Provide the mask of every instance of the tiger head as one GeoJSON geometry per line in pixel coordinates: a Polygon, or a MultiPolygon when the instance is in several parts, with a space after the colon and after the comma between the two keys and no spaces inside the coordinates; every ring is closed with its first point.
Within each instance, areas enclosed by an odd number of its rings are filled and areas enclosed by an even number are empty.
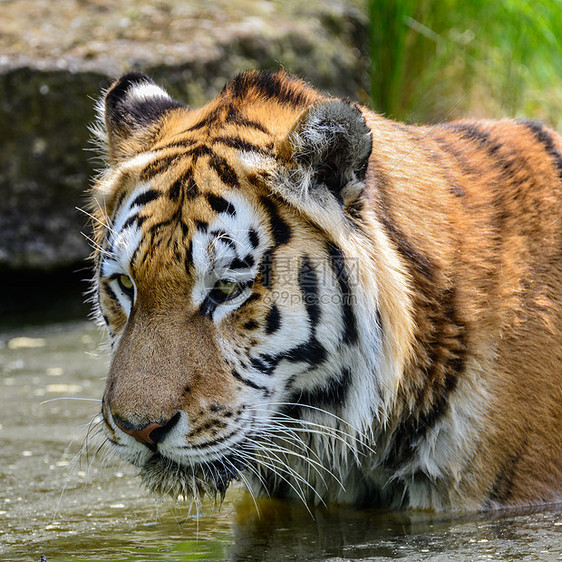
{"type": "Polygon", "coordinates": [[[344,100],[324,97],[303,83],[284,74],[244,73],[227,85],[214,101],[199,109],[187,108],[142,74],[132,73],[121,78],[108,90],[99,105],[98,137],[104,142],[107,168],[97,179],[93,191],[96,309],[109,334],[113,354],[102,405],[104,432],[117,453],[138,467],[145,483],[155,492],[189,496],[223,494],[232,479],[241,478],[251,485],[272,492],[285,489],[304,498],[320,494],[319,488],[332,486],[343,477],[333,466],[351,471],[347,463],[334,463],[334,458],[353,458],[366,445],[373,421],[383,411],[396,383],[380,365],[390,357],[381,340],[377,282],[372,273],[377,257],[363,236],[365,178],[372,142],[361,108],[344,100]]]}

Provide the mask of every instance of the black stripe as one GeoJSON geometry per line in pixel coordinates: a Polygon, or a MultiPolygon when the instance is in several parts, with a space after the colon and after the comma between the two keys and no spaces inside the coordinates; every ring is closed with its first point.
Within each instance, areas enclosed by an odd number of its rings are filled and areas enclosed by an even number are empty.
{"type": "Polygon", "coordinates": [[[182,190],[183,178],[180,178],[174,182],[168,192],[168,197],[169,197],[171,201],[176,202],[178,201],[182,190]]]}
{"type": "Polygon", "coordinates": [[[322,344],[321,345],[313,334],[308,342],[299,345],[287,351],[285,351],[276,356],[267,354],[256,357],[251,359],[251,365],[257,370],[262,373],[271,376],[281,360],[286,360],[292,363],[306,362],[311,367],[316,367],[326,360],[328,355],[326,350],[322,344]]]}
{"type": "Polygon", "coordinates": [[[490,132],[483,130],[474,123],[453,123],[445,125],[445,127],[461,134],[462,137],[475,143],[484,149],[492,159],[492,165],[502,170],[503,174],[509,178],[513,177],[513,168],[516,160],[503,157],[500,152],[504,145],[497,140],[493,139],[490,132]]]}
{"type": "Polygon", "coordinates": [[[236,210],[234,206],[223,197],[208,193],[206,196],[209,203],[211,207],[215,212],[220,213],[226,213],[232,216],[236,216],[236,210]]]}
{"type": "Polygon", "coordinates": [[[125,192],[121,192],[118,198],[117,202],[113,211],[113,216],[116,216],[121,206],[125,200],[127,195],[129,195],[125,192]]]}
{"type": "MultiPolygon", "coordinates": [[[[240,431],[238,429],[221,437],[215,438],[211,440],[200,443],[197,444],[197,450],[213,447],[220,443],[230,439],[240,431]]],[[[218,459],[214,461],[205,461],[205,467],[208,471],[211,467],[215,468],[217,465],[212,463],[218,463],[222,462],[221,459],[218,459]]],[[[224,466],[226,471],[232,470],[232,466],[224,466]]],[[[194,447],[191,445],[182,447],[185,449],[191,449],[194,447]]],[[[184,470],[192,470],[189,466],[184,470]]],[[[230,462],[240,462],[236,459],[230,462]]],[[[217,485],[221,485],[221,483],[217,481],[217,485]]],[[[193,473],[189,472],[187,473],[191,475],[193,473]]],[[[226,487],[226,483],[222,485],[226,487]]],[[[215,475],[217,473],[213,471],[215,475]]]]}
{"type": "Polygon", "coordinates": [[[143,206],[156,199],[162,196],[162,192],[153,189],[149,189],[143,193],[139,194],[133,201],[130,207],[139,206],[143,206]]]}
{"type": "Polygon", "coordinates": [[[281,316],[278,307],[274,304],[270,309],[265,319],[266,325],[265,323],[265,328],[266,334],[270,335],[277,331],[280,327],[281,323],[281,316]]]}
{"type": "Polygon", "coordinates": [[[380,166],[375,160],[371,160],[371,165],[376,175],[375,180],[377,188],[375,192],[376,201],[379,207],[377,216],[391,241],[396,249],[405,259],[415,272],[421,274],[429,283],[434,283],[435,267],[430,258],[417,250],[393,219],[391,201],[389,194],[391,190],[389,179],[380,166]]]}
{"type": "Polygon", "coordinates": [[[448,410],[450,395],[456,389],[460,376],[464,370],[467,350],[466,327],[458,317],[455,305],[455,290],[451,289],[445,291],[428,310],[430,317],[431,332],[418,336],[427,356],[427,364],[423,366],[425,373],[424,386],[419,389],[419,394],[416,400],[419,410],[403,419],[395,430],[392,437],[392,446],[389,450],[389,455],[385,461],[386,466],[395,467],[407,461],[414,452],[419,443],[448,410]]]}
{"type": "Polygon", "coordinates": [[[264,72],[255,72],[243,73],[234,78],[224,89],[236,98],[245,98],[252,89],[267,99],[273,99],[281,104],[285,104],[297,107],[305,105],[308,100],[308,93],[302,83],[291,81],[289,78],[263,71],[264,72]]]}
{"type": "MultiPolygon", "coordinates": [[[[413,129],[409,131],[409,135],[416,145],[422,149],[426,157],[437,165],[442,171],[444,177],[449,185],[449,191],[456,197],[462,197],[466,194],[465,190],[456,180],[452,174],[448,162],[442,157],[449,147],[441,135],[440,141],[434,136],[427,138],[429,133],[423,134],[423,129],[420,131],[413,129]],[[431,139],[440,145],[443,150],[436,150],[435,146],[430,143],[431,139]]],[[[431,128],[430,133],[435,132],[431,128]]]]}
{"type": "MultiPolygon", "coordinates": [[[[156,238],[160,233],[161,230],[171,225],[175,222],[178,223],[178,216],[177,214],[169,219],[151,225],[146,234],[150,236],[150,242],[148,245],[147,250],[142,257],[141,264],[149,262],[153,257],[158,245],[156,238]]],[[[139,245],[135,250],[131,259],[132,264],[136,263],[137,255],[139,253],[141,246],[139,245]]],[[[179,220],[181,223],[181,216],[179,220]]]]}
{"type": "MultiPolygon", "coordinates": [[[[490,134],[488,131],[484,131],[475,124],[473,123],[462,123],[454,122],[441,125],[443,127],[460,133],[465,138],[484,146],[490,143],[490,134]]],[[[491,147],[495,147],[495,143],[492,143],[491,147]]]]}
{"type": "Polygon", "coordinates": [[[182,203],[186,198],[192,199],[199,194],[199,189],[193,178],[193,170],[189,169],[173,183],[168,192],[168,196],[173,202],[177,202],[181,195],[182,203]]]}
{"type": "Polygon", "coordinates": [[[179,219],[178,222],[179,226],[180,225],[184,238],[187,237],[189,230],[188,225],[181,219],[179,219]]]}
{"type": "Polygon", "coordinates": [[[551,135],[547,128],[540,122],[529,120],[518,121],[532,131],[538,141],[543,144],[547,152],[554,160],[558,173],[560,179],[562,180],[562,156],[555,146],[551,135]]]}
{"type": "Polygon", "coordinates": [[[200,121],[195,124],[182,133],[181,134],[198,130],[206,126],[216,122],[219,120],[220,114],[219,107],[211,112],[200,121]]]}
{"type": "Polygon", "coordinates": [[[248,297],[244,303],[244,306],[260,298],[260,294],[254,292],[248,297]]]}
{"type": "Polygon", "coordinates": [[[209,164],[215,171],[219,177],[222,182],[231,187],[238,187],[238,178],[236,173],[232,167],[228,163],[225,159],[217,155],[213,154],[210,160],[209,164]]]}
{"type": "Polygon", "coordinates": [[[186,198],[192,199],[199,194],[199,189],[193,178],[193,169],[189,168],[173,183],[168,193],[169,198],[176,203],[181,195],[182,203],[186,198]]]}
{"type": "Polygon", "coordinates": [[[313,334],[308,341],[280,354],[276,356],[267,354],[256,357],[251,359],[251,365],[260,372],[267,375],[272,375],[277,366],[282,360],[286,360],[292,363],[306,362],[311,367],[316,367],[326,360],[328,355],[326,350],[313,334]]]}
{"type": "Polygon", "coordinates": [[[249,387],[258,390],[263,391],[265,396],[270,396],[271,393],[267,387],[262,386],[258,385],[252,381],[241,376],[237,371],[233,370],[231,375],[237,380],[249,387]]]}
{"type": "Polygon", "coordinates": [[[269,220],[271,228],[275,246],[279,246],[288,243],[291,238],[291,229],[288,223],[283,220],[280,216],[276,204],[270,198],[262,197],[261,201],[269,216],[269,220]]]}
{"type": "Polygon", "coordinates": [[[253,368],[257,370],[261,373],[269,376],[272,375],[279,362],[280,358],[268,355],[264,355],[249,359],[250,363],[253,368]]]}
{"type": "MultiPolygon", "coordinates": [[[[434,276],[435,267],[430,258],[417,250],[407,238],[392,218],[388,209],[383,208],[378,216],[389,237],[393,243],[396,249],[407,261],[413,268],[418,273],[428,280],[432,281],[434,276]]],[[[387,206],[383,202],[382,206],[387,206]]]]}
{"type": "Polygon", "coordinates": [[[182,256],[181,255],[180,248],[177,240],[174,240],[173,244],[174,252],[174,259],[178,262],[179,262],[182,256]]]}
{"type": "Polygon", "coordinates": [[[244,324],[244,328],[247,330],[253,330],[259,327],[259,325],[257,321],[253,319],[251,320],[250,320],[244,324]]]}
{"type": "Polygon", "coordinates": [[[160,157],[149,164],[144,168],[140,174],[140,179],[144,181],[160,173],[169,167],[181,156],[184,154],[174,154],[163,157],[160,157]]]}
{"type": "Polygon", "coordinates": [[[252,267],[238,257],[237,257],[229,264],[228,269],[233,270],[242,269],[246,269],[250,267],[252,267]]]}
{"type": "Polygon", "coordinates": [[[185,177],[184,175],[184,181],[186,181],[187,185],[184,184],[184,188],[183,193],[184,197],[191,199],[195,198],[199,193],[199,189],[194,179],[191,174],[192,174],[191,170],[185,177]]]}
{"type": "Polygon", "coordinates": [[[122,227],[122,230],[124,230],[135,223],[138,228],[140,228],[147,218],[146,216],[133,215],[126,220],[122,227]]]}
{"type": "MultiPolygon", "coordinates": [[[[347,368],[343,368],[338,377],[329,379],[324,385],[310,390],[295,391],[293,395],[289,398],[289,401],[314,408],[333,410],[338,407],[346,403],[348,392],[351,385],[351,371],[347,368]]],[[[302,410],[306,411],[306,407],[302,410]]]]}
{"type": "Polygon", "coordinates": [[[159,230],[166,227],[171,225],[174,221],[174,217],[169,219],[165,220],[152,225],[149,229],[148,232],[154,240],[154,238],[159,230]]]}
{"type": "Polygon", "coordinates": [[[191,157],[194,164],[201,156],[212,156],[213,154],[212,150],[208,147],[204,145],[200,145],[186,152],[185,155],[191,157]]]}
{"type": "Polygon", "coordinates": [[[119,304],[119,300],[110,285],[109,281],[104,281],[103,284],[104,290],[111,300],[112,300],[116,303],[119,304]]]}
{"type": "Polygon", "coordinates": [[[312,264],[309,258],[305,256],[302,259],[298,277],[299,281],[299,286],[302,294],[303,300],[310,324],[313,330],[314,330],[320,319],[320,315],[321,311],[319,302],[318,287],[318,281],[316,273],[312,264]]]}
{"type": "Polygon", "coordinates": [[[190,147],[197,143],[195,140],[187,139],[182,140],[174,141],[165,145],[155,148],[154,151],[163,151],[169,149],[173,149],[177,148],[180,149],[190,147]]]}
{"type": "Polygon", "coordinates": [[[238,110],[231,105],[228,105],[228,112],[226,117],[225,122],[230,123],[234,123],[237,125],[257,130],[266,134],[270,134],[268,130],[263,124],[249,119],[240,114],[238,110]]]}
{"type": "Polygon", "coordinates": [[[189,240],[186,250],[185,265],[185,269],[188,275],[193,264],[193,257],[192,252],[193,254],[192,240],[189,240]]]}
{"type": "Polygon", "coordinates": [[[473,175],[481,172],[472,164],[467,160],[465,154],[460,150],[446,138],[440,135],[433,138],[438,143],[441,150],[453,158],[458,166],[464,174],[473,175]]]}
{"type": "Polygon", "coordinates": [[[259,243],[259,237],[256,230],[252,228],[251,228],[248,233],[249,240],[251,245],[254,249],[258,247],[259,243]]]}
{"type": "Polygon", "coordinates": [[[342,317],[344,326],[344,330],[342,338],[343,343],[351,344],[356,342],[358,337],[356,318],[352,304],[352,294],[349,277],[345,262],[345,258],[342,249],[331,241],[326,244],[332,270],[339,284],[342,312],[342,317]]]}
{"type": "Polygon", "coordinates": [[[286,359],[291,362],[295,363],[302,362],[306,362],[311,366],[317,366],[327,359],[327,351],[318,341],[314,335],[309,341],[283,353],[279,358],[286,359]]]}
{"type": "Polygon", "coordinates": [[[515,472],[518,464],[522,458],[523,453],[527,445],[527,435],[517,449],[503,464],[497,474],[491,491],[489,495],[487,505],[484,507],[491,508],[496,508],[498,503],[501,505],[508,501],[511,495],[514,481],[515,472]]]}
{"type": "MultiPolygon", "coordinates": [[[[137,256],[140,251],[140,243],[135,249],[132,256],[130,260],[130,264],[134,265],[136,262],[137,256]]],[[[145,258],[142,260],[146,259],[146,255],[145,258]]],[[[149,247],[149,251],[151,250],[149,247]]]]}
{"type": "Polygon", "coordinates": [[[198,230],[203,233],[206,233],[208,228],[208,223],[204,221],[198,220],[196,220],[195,223],[198,230]]]}
{"type": "Polygon", "coordinates": [[[270,153],[262,148],[261,146],[252,143],[239,138],[240,137],[217,137],[212,140],[214,141],[241,151],[250,152],[256,152],[256,153],[269,155],[270,153]]]}
{"type": "Polygon", "coordinates": [[[252,267],[255,263],[253,256],[249,254],[244,259],[236,258],[229,264],[229,269],[247,269],[252,267]]]}

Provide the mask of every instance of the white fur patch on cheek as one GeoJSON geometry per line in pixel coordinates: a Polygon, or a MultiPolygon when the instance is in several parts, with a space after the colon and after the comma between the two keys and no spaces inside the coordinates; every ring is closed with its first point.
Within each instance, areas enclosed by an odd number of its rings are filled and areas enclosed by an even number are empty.
{"type": "Polygon", "coordinates": [[[215,281],[211,281],[209,273],[211,270],[212,261],[209,252],[209,236],[207,232],[197,231],[192,238],[192,257],[195,274],[195,281],[192,294],[193,302],[196,306],[201,305],[215,281]]]}
{"type": "Polygon", "coordinates": [[[121,233],[117,238],[113,246],[114,252],[118,259],[118,262],[122,268],[123,272],[129,272],[131,261],[135,252],[141,243],[142,237],[142,232],[140,228],[130,228],[121,233]]]}
{"type": "Polygon", "coordinates": [[[126,202],[118,212],[113,222],[113,226],[108,240],[108,248],[110,252],[110,259],[106,260],[106,263],[111,266],[112,271],[108,273],[104,267],[103,274],[108,277],[112,273],[129,273],[131,260],[142,240],[142,231],[134,219],[138,216],[139,210],[143,207],[136,203],[143,194],[149,191],[151,187],[149,183],[141,183],[137,187],[131,194],[126,202]]]}
{"type": "Polygon", "coordinates": [[[118,235],[123,228],[128,219],[129,219],[137,214],[140,206],[134,203],[138,200],[138,197],[149,191],[151,188],[150,182],[143,182],[138,184],[129,196],[124,205],[118,210],[113,222],[113,226],[112,231],[114,235],[118,235]]]}
{"type": "Polygon", "coordinates": [[[316,337],[330,353],[337,353],[340,342],[345,329],[342,316],[342,307],[344,299],[350,301],[354,298],[352,294],[343,294],[338,286],[337,281],[334,276],[331,265],[327,259],[323,259],[318,261],[316,271],[318,276],[319,290],[317,297],[317,303],[320,307],[321,313],[321,320],[316,327],[316,337]]]}
{"type": "Polygon", "coordinates": [[[270,299],[273,303],[281,312],[281,323],[279,329],[274,333],[269,335],[264,343],[255,347],[254,351],[260,354],[266,354],[277,355],[291,350],[299,345],[308,341],[311,331],[308,324],[308,316],[304,306],[299,304],[302,300],[299,295],[289,295],[279,294],[274,290],[270,299]]]}

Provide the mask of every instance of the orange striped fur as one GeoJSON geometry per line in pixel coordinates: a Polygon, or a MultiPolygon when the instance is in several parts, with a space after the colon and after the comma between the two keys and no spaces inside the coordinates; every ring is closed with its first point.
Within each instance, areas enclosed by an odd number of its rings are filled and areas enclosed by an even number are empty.
{"type": "Polygon", "coordinates": [[[558,134],[535,121],[462,121],[428,127],[407,126],[384,118],[350,102],[327,97],[283,73],[245,73],[234,79],[212,102],[200,109],[186,108],[141,74],[126,75],[110,88],[101,104],[97,133],[104,143],[108,165],[93,189],[97,310],[109,330],[113,354],[103,405],[105,434],[120,455],[139,467],[147,487],[174,495],[223,494],[232,479],[241,477],[253,490],[303,499],[440,510],[472,510],[562,501],[562,140],[558,134]]]}

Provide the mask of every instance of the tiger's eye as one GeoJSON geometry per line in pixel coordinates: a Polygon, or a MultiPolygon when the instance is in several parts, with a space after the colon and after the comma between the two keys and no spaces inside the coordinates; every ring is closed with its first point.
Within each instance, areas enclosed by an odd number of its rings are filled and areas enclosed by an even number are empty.
{"type": "Polygon", "coordinates": [[[238,283],[234,281],[228,280],[220,280],[215,284],[215,288],[222,293],[226,297],[230,296],[234,294],[238,288],[238,283]]]}
{"type": "Polygon", "coordinates": [[[118,283],[122,291],[127,295],[132,298],[134,295],[134,285],[132,279],[128,276],[124,274],[120,274],[117,278],[118,283]]]}
{"type": "Polygon", "coordinates": [[[119,277],[119,281],[122,286],[127,289],[132,289],[133,287],[133,283],[129,276],[124,275],[120,275],[119,277]]]}

